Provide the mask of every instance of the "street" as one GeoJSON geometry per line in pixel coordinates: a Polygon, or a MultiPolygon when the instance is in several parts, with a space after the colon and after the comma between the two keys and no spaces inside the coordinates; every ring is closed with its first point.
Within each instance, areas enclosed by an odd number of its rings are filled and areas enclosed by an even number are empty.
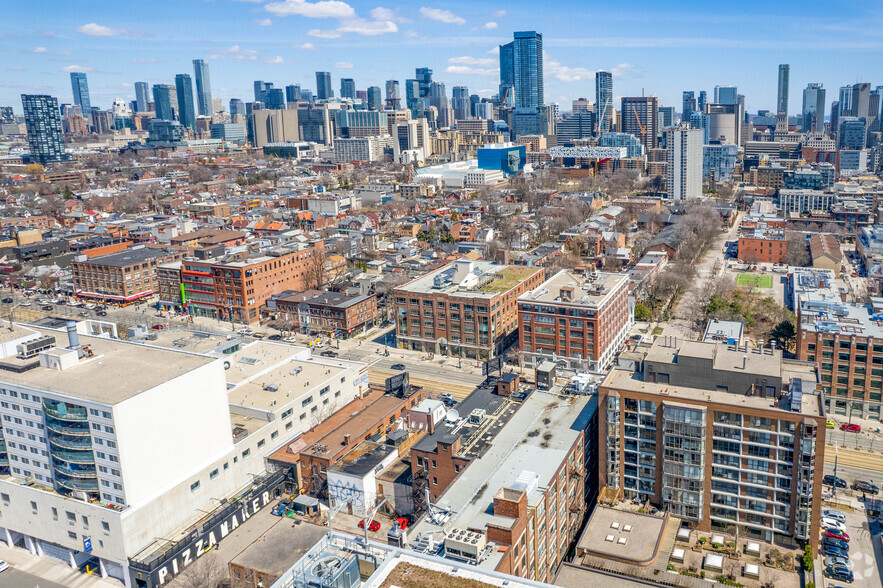
{"type": "Polygon", "coordinates": [[[65,586],[25,572],[13,567],[11,567],[0,575],[0,586],[7,588],[66,588],[65,586]]]}

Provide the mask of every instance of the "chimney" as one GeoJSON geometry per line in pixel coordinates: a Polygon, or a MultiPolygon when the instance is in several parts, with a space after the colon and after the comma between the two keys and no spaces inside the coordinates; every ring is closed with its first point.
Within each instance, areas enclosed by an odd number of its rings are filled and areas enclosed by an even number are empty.
{"type": "Polygon", "coordinates": [[[743,359],[742,368],[744,370],[746,370],[747,366],[747,355],[743,355],[743,359]]]}
{"type": "Polygon", "coordinates": [[[78,359],[83,357],[84,354],[81,346],[79,340],[75,321],[69,321],[66,323],[66,327],[69,343],[68,348],[77,351],[78,359]]]}
{"type": "Polygon", "coordinates": [[[345,434],[344,437],[343,445],[348,447],[350,439],[350,434],[345,434]]]}

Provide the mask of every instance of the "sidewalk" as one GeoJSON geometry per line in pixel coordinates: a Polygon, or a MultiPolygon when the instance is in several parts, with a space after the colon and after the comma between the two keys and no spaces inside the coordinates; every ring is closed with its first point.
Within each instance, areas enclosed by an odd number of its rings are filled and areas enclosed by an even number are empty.
{"type": "MultiPolygon", "coordinates": [[[[9,547],[4,543],[0,542],[0,558],[10,564],[10,568],[25,572],[46,581],[70,588],[119,588],[124,585],[111,577],[103,579],[98,575],[86,575],[57,560],[46,557],[31,555],[26,549],[15,547],[9,547]]],[[[5,586],[3,576],[0,576],[0,586],[5,586]]],[[[44,588],[48,585],[40,585],[44,588]]]]}

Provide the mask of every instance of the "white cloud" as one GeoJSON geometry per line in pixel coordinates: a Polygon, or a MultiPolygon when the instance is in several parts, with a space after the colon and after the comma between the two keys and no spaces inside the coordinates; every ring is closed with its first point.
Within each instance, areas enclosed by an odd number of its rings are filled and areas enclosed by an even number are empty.
{"type": "Polygon", "coordinates": [[[91,36],[107,37],[118,36],[126,33],[126,29],[115,29],[95,23],[89,23],[79,27],[77,30],[80,34],[91,36]]]}
{"type": "Polygon", "coordinates": [[[336,69],[353,69],[354,65],[352,63],[348,62],[336,62],[333,67],[336,69]]]}
{"type": "Polygon", "coordinates": [[[494,18],[495,17],[500,18],[506,16],[507,12],[506,10],[498,10],[493,13],[494,18]]]}
{"type": "Polygon", "coordinates": [[[348,4],[339,0],[321,0],[317,2],[308,2],[305,0],[285,0],[277,2],[272,2],[264,6],[264,9],[279,16],[287,16],[291,15],[302,16],[308,18],[351,18],[356,16],[355,10],[348,4]]]}
{"type": "Polygon", "coordinates": [[[498,60],[490,58],[477,58],[470,56],[463,56],[461,57],[456,57],[448,59],[448,63],[463,65],[475,65],[488,67],[492,67],[498,65],[498,60]]]}
{"type": "Polygon", "coordinates": [[[488,68],[478,68],[462,65],[451,65],[446,67],[445,72],[453,74],[466,75],[491,76],[498,75],[499,70],[495,68],[492,69],[488,68]]]}
{"type": "Polygon", "coordinates": [[[444,10],[436,8],[425,7],[421,7],[420,12],[423,17],[427,19],[450,24],[457,24],[462,25],[466,24],[466,20],[463,18],[454,14],[448,10],[444,10]]]}
{"type": "Polygon", "coordinates": [[[94,71],[94,68],[77,65],[72,65],[62,68],[62,72],[77,72],[86,73],[94,71]]]}
{"type": "Polygon", "coordinates": [[[616,77],[626,77],[635,72],[637,66],[627,63],[621,63],[610,67],[607,71],[609,71],[616,77]]]}
{"type": "Polygon", "coordinates": [[[498,24],[495,21],[486,22],[483,26],[484,29],[494,29],[498,28],[498,24]]]}
{"type": "Polygon", "coordinates": [[[328,31],[324,31],[319,29],[312,29],[306,33],[307,35],[315,38],[326,39],[336,39],[342,35],[336,31],[332,30],[328,31]]]}
{"type": "Polygon", "coordinates": [[[337,33],[354,33],[365,36],[374,36],[398,32],[398,27],[393,21],[369,21],[361,19],[353,19],[355,20],[344,21],[336,30],[337,33]]]}
{"type": "Polygon", "coordinates": [[[419,37],[419,33],[416,31],[412,30],[408,30],[403,34],[404,38],[409,39],[411,39],[419,37]]]}
{"type": "Polygon", "coordinates": [[[569,82],[583,81],[593,79],[595,75],[595,71],[580,67],[571,67],[562,65],[560,62],[550,59],[548,55],[544,51],[544,71],[553,76],[560,81],[569,82]]]}
{"type": "Polygon", "coordinates": [[[37,47],[33,49],[33,53],[45,53],[49,50],[45,47],[37,47]]]}
{"type": "Polygon", "coordinates": [[[271,19],[268,18],[264,19],[256,20],[255,22],[257,25],[265,27],[272,26],[273,22],[271,19]]]}
{"type": "Polygon", "coordinates": [[[249,49],[243,49],[236,45],[229,46],[229,48],[216,52],[210,56],[211,59],[218,60],[228,60],[238,62],[260,62],[268,64],[279,64],[285,62],[281,56],[267,56],[255,50],[249,49]]]}
{"type": "Polygon", "coordinates": [[[398,9],[394,10],[382,7],[376,7],[369,13],[374,20],[383,21],[391,21],[399,23],[410,23],[412,21],[398,14],[398,9]]]}
{"type": "Polygon", "coordinates": [[[316,50],[315,44],[307,42],[299,45],[294,45],[293,48],[296,49],[304,51],[312,51],[316,50]]]}

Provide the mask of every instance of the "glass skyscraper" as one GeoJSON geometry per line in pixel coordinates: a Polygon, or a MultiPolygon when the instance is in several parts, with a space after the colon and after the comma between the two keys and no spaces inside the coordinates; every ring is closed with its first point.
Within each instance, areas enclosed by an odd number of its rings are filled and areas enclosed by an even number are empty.
{"type": "Polygon", "coordinates": [[[514,103],[514,96],[515,92],[514,87],[514,42],[499,46],[500,72],[499,99],[502,106],[512,106],[514,103]]]}
{"type": "Polygon", "coordinates": [[[172,92],[175,88],[167,84],[155,84],[153,87],[153,95],[155,107],[155,118],[162,120],[174,120],[174,114],[172,100],[172,92]]]}
{"type": "Polygon", "coordinates": [[[351,78],[341,78],[341,82],[340,97],[343,98],[355,99],[355,93],[356,93],[354,80],[351,78]]]}
{"type": "Polygon", "coordinates": [[[533,31],[518,31],[514,33],[513,54],[515,125],[515,135],[544,134],[543,115],[544,105],[543,60],[543,52],[542,35],[533,31]]]}
{"type": "Polygon", "coordinates": [[[399,107],[401,99],[400,88],[400,83],[396,80],[387,80],[385,88],[386,100],[389,106],[394,109],[399,107]]]}
{"type": "Polygon", "coordinates": [[[149,90],[149,85],[145,82],[135,82],[136,106],[136,112],[148,112],[150,99],[149,90]]]}
{"type": "Polygon", "coordinates": [[[235,98],[231,98],[229,102],[229,113],[231,117],[239,115],[246,116],[246,108],[244,103],[241,99],[235,98]]]}
{"type": "Polygon", "coordinates": [[[194,59],[193,62],[197,95],[197,100],[198,114],[202,116],[212,116],[213,112],[210,76],[208,63],[201,59],[194,59]]]}
{"type": "Polygon", "coordinates": [[[595,112],[598,129],[598,133],[603,133],[610,132],[613,107],[613,86],[612,73],[605,71],[597,71],[595,78],[596,91],[595,112]]]}
{"type": "Polygon", "coordinates": [[[286,108],[285,94],[282,88],[274,88],[267,91],[265,105],[267,109],[281,110],[286,108]]]}
{"type": "Polygon", "coordinates": [[[380,87],[376,86],[370,86],[367,90],[367,105],[370,110],[382,110],[383,104],[382,92],[380,87]]]}
{"type": "Polygon", "coordinates": [[[22,102],[29,145],[31,161],[44,165],[58,163],[66,160],[64,145],[60,112],[57,98],[46,95],[22,95],[22,102]]]}
{"type": "Polygon", "coordinates": [[[468,88],[464,86],[454,86],[452,93],[452,102],[451,104],[454,110],[454,116],[456,120],[461,120],[468,119],[471,115],[471,106],[468,88]]]}
{"type": "Polygon", "coordinates": [[[825,119],[825,103],[826,93],[821,83],[809,83],[803,92],[802,115],[802,131],[807,132],[823,132],[825,119]]]}
{"type": "Polygon", "coordinates": [[[717,104],[733,105],[737,104],[738,96],[737,86],[724,86],[716,85],[714,89],[714,103],[717,104]]]}
{"type": "Polygon", "coordinates": [[[777,113],[788,113],[790,73],[790,64],[780,64],[778,72],[777,113]]]}
{"type": "Polygon", "coordinates": [[[285,87],[286,99],[287,102],[296,102],[301,100],[301,89],[300,85],[294,84],[290,84],[285,87]]]}
{"type": "Polygon", "coordinates": [[[419,86],[419,98],[424,98],[430,96],[430,88],[432,81],[433,70],[430,68],[416,68],[415,72],[415,76],[419,86]]]}
{"type": "Polygon", "coordinates": [[[331,76],[330,72],[316,72],[317,92],[317,99],[321,100],[334,98],[334,93],[331,84],[331,76]]]}
{"type": "Polygon", "coordinates": [[[681,120],[685,122],[689,122],[691,114],[696,110],[696,104],[695,93],[692,91],[684,91],[682,95],[682,111],[681,120]]]}
{"type": "Polygon", "coordinates": [[[184,127],[195,130],[196,125],[195,120],[195,112],[192,85],[192,81],[189,74],[177,74],[175,80],[175,85],[177,93],[178,112],[179,120],[184,127]]]}
{"type": "Polygon", "coordinates": [[[88,118],[91,114],[91,107],[90,96],[88,86],[87,77],[85,73],[77,72],[71,72],[70,77],[72,86],[73,98],[75,104],[80,106],[84,117],[88,118]]]}

